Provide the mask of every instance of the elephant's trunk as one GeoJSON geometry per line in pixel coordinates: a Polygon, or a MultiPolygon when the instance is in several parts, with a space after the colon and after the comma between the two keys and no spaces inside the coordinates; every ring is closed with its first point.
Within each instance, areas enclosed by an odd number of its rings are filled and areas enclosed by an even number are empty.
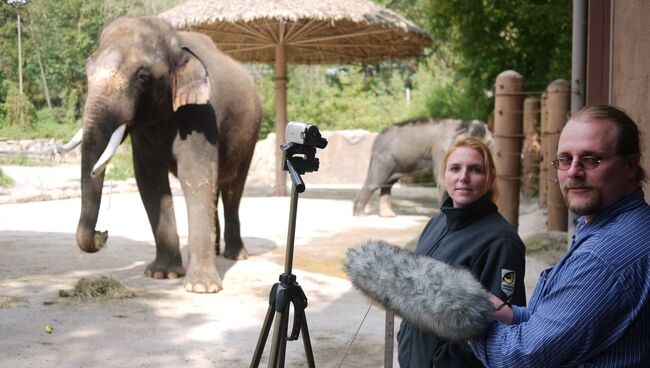
{"type": "Polygon", "coordinates": [[[101,203],[102,191],[104,179],[104,170],[106,166],[124,137],[126,124],[121,124],[114,129],[116,119],[111,118],[111,114],[102,114],[101,122],[93,118],[99,115],[88,113],[88,107],[84,114],[84,128],[81,152],[81,211],[76,234],[76,238],[79,248],[85,252],[93,253],[102,249],[106,243],[108,236],[107,232],[100,232],[95,230],[101,203]]]}
{"type": "Polygon", "coordinates": [[[101,200],[104,177],[104,173],[94,177],[91,174],[93,165],[97,160],[99,155],[91,140],[85,138],[82,144],[81,203],[81,211],[76,234],[76,238],[79,248],[85,252],[92,253],[96,252],[103,248],[108,234],[104,232],[103,243],[99,232],[95,231],[95,227],[97,222],[101,200]],[[94,236],[97,232],[98,236],[94,236]]]}

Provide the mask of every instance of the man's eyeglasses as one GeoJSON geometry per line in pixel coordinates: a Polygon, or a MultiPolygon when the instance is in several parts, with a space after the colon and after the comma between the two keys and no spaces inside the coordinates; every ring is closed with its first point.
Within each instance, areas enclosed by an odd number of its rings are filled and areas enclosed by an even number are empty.
{"type": "MultiPolygon", "coordinates": [[[[598,167],[602,162],[614,156],[612,156],[605,158],[594,156],[584,156],[577,159],[578,164],[581,168],[585,170],[594,169],[598,167]]],[[[551,162],[552,165],[555,169],[564,171],[568,170],[571,166],[574,159],[571,157],[561,157],[556,159],[551,162]]]]}

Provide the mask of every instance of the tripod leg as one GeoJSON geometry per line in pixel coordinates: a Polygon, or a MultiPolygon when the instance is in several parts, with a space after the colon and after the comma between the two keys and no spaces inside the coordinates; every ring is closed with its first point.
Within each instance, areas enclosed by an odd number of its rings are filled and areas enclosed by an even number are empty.
{"type": "Polygon", "coordinates": [[[304,347],[308,365],[309,368],[315,368],[315,363],[310,338],[306,317],[303,310],[302,315],[302,323],[301,330],[303,342],[304,347]]]}
{"type": "Polygon", "coordinates": [[[288,315],[287,318],[287,323],[284,324],[284,330],[280,344],[281,344],[278,359],[277,367],[280,368],[284,368],[285,364],[286,350],[287,341],[288,319],[288,315]]]}
{"type": "Polygon", "coordinates": [[[288,311],[276,311],[276,317],[277,317],[275,322],[273,339],[269,359],[269,368],[284,368],[284,354],[286,347],[286,339],[288,319],[288,311]],[[282,361],[280,361],[280,357],[282,357],[282,361]],[[281,352],[283,356],[280,356],[281,352]]]}
{"type": "Polygon", "coordinates": [[[258,368],[261,358],[270,330],[274,318],[275,310],[274,305],[269,305],[261,333],[260,334],[251,365],[250,368],[258,368]]]}

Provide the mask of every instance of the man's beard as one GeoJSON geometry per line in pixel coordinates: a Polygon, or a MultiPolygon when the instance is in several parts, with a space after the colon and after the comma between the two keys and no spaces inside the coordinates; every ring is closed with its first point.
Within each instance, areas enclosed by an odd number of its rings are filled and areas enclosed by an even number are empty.
{"type": "Polygon", "coordinates": [[[568,208],[577,215],[584,216],[592,215],[600,211],[603,205],[603,200],[600,192],[595,187],[574,181],[569,181],[562,187],[562,191],[565,203],[568,208]],[[588,197],[582,197],[586,199],[578,204],[575,200],[571,201],[570,198],[569,187],[582,187],[588,189],[590,196],[588,197]]]}

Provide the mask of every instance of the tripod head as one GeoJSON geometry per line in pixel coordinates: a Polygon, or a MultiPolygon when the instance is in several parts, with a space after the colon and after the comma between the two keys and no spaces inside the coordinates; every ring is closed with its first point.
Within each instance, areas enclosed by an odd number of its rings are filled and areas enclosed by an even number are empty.
{"type": "Polygon", "coordinates": [[[286,125],[285,136],[286,144],[280,145],[283,152],[283,171],[289,171],[293,183],[297,191],[301,193],[306,189],[300,175],[309,172],[318,171],[319,167],[319,159],[315,157],[316,153],[316,148],[326,148],[328,141],[322,137],[317,127],[312,125],[296,122],[291,122],[286,125]]]}

